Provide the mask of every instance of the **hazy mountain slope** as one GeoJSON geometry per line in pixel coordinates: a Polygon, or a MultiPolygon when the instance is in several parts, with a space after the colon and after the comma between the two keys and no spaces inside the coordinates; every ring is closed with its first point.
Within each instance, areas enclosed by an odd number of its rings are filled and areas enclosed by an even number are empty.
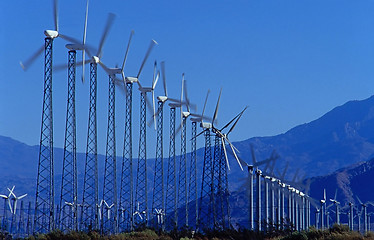
{"type": "Polygon", "coordinates": [[[365,161],[374,156],[374,98],[373,96],[365,100],[359,101],[351,101],[341,106],[335,108],[318,119],[311,122],[295,127],[283,134],[271,137],[262,137],[252,138],[241,142],[237,142],[236,145],[241,152],[241,155],[250,162],[250,144],[254,145],[258,159],[263,159],[269,156],[274,148],[281,155],[277,167],[282,168],[288,160],[290,163],[289,172],[295,172],[296,168],[301,168],[301,173],[309,177],[325,175],[330,173],[338,169],[361,161],[365,161]]]}

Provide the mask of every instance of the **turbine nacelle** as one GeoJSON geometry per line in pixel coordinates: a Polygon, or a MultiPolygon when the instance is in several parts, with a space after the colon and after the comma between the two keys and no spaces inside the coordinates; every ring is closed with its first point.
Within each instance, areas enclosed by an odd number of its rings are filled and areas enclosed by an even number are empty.
{"type": "Polygon", "coordinates": [[[148,92],[152,92],[153,90],[153,88],[151,87],[139,87],[139,91],[140,91],[144,93],[148,92]]]}
{"type": "Polygon", "coordinates": [[[84,48],[82,44],[66,44],[65,47],[70,50],[84,50],[84,48]]]}
{"type": "Polygon", "coordinates": [[[182,110],[182,114],[184,118],[188,118],[186,117],[190,116],[190,112],[183,112],[182,110]]]}
{"type": "Polygon", "coordinates": [[[212,128],[212,124],[208,122],[202,122],[200,123],[200,127],[201,127],[205,129],[211,129],[212,128]]]}
{"type": "Polygon", "coordinates": [[[138,82],[138,78],[136,77],[125,77],[126,81],[126,82],[131,83],[138,82]]]}
{"type": "Polygon", "coordinates": [[[163,102],[165,102],[169,99],[165,96],[159,96],[157,97],[158,101],[163,102]]]}
{"type": "Polygon", "coordinates": [[[110,75],[122,74],[120,73],[122,73],[122,69],[120,68],[110,68],[108,69],[110,73],[110,75]]]}
{"type": "Polygon", "coordinates": [[[182,105],[181,104],[175,103],[169,103],[169,105],[168,103],[169,107],[174,108],[178,108],[182,105]]]}
{"type": "Polygon", "coordinates": [[[59,35],[58,31],[52,30],[45,30],[44,33],[46,37],[53,39],[58,37],[59,35]]]}
{"type": "Polygon", "coordinates": [[[95,63],[98,64],[100,62],[100,58],[96,56],[93,56],[92,58],[95,63]]]}

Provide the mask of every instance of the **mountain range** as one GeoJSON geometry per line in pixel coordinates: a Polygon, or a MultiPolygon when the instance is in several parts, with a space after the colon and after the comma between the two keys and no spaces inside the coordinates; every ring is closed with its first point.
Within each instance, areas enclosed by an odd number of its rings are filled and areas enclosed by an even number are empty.
{"type": "MultiPolygon", "coordinates": [[[[374,167],[374,96],[367,99],[358,101],[350,101],[333,109],[321,117],[313,121],[297,126],[282,134],[269,137],[256,137],[233,143],[240,150],[240,157],[248,163],[252,163],[251,150],[251,144],[258,161],[268,158],[274,150],[281,156],[276,163],[275,168],[282,172],[287,165],[286,179],[294,179],[308,181],[311,196],[322,196],[321,189],[326,187],[328,194],[335,192],[338,187],[338,198],[344,199],[344,201],[355,200],[355,195],[359,195],[363,202],[374,198],[374,191],[368,191],[361,186],[370,186],[370,180],[373,175],[374,167]]],[[[17,185],[16,192],[27,193],[34,197],[39,146],[30,146],[8,137],[0,136],[0,193],[7,193],[6,187],[17,185]]],[[[242,172],[237,165],[231,164],[231,171],[228,172],[230,189],[235,195],[243,184],[243,179],[247,175],[246,171],[242,172]]],[[[62,161],[55,161],[56,189],[60,183],[61,175],[62,161]]],[[[204,153],[204,149],[200,148],[197,152],[198,166],[198,176],[201,176],[204,153]]],[[[84,153],[77,154],[79,164],[78,171],[81,177],[84,170],[83,165],[85,157],[84,153]]],[[[154,159],[149,159],[148,176],[153,182],[153,165],[154,159]]],[[[63,149],[55,147],[54,152],[55,159],[62,159],[63,149]]],[[[105,156],[99,155],[100,169],[102,169],[105,156]]],[[[117,157],[119,172],[122,157],[117,157]]],[[[241,198],[240,204],[245,204],[245,198],[241,198]]],[[[153,189],[150,183],[149,192],[153,189]]],[[[239,204],[236,199],[233,204],[239,204]]],[[[165,172],[167,160],[165,158],[165,172]]]]}

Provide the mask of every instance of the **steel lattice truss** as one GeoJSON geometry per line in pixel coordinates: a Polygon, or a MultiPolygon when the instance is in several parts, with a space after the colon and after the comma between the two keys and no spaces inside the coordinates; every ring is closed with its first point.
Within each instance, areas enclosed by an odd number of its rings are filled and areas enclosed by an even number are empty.
{"type": "Polygon", "coordinates": [[[106,152],[105,164],[104,177],[103,200],[105,200],[105,210],[106,216],[102,218],[102,230],[106,233],[116,233],[117,219],[117,199],[116,166],[116,152],[115,129],[115,86],[113,76],[109,75],[109,80],[108,118],[106,152]]]}
{"type": "Polygon", "coordinates": [[[170,133],[169,152],[169,156],[167,176],[166,203],[165,209],[166,207],[167,220],[166,224],[169,229],[173,229],[176,225],[177,203],[177,198],[176,193],[177,195],[176,184],[176,168],[175,145],[175,111],[176,111],[175,107],[170,107],[170,133]]]}
{"type": "Polygon", "coordinates": [[[197,124],[196,122],[192,122],[192,128],[191,151],[190,168],[189,189],[188,194],[190,204],[189,209],[190,209],[189,224],[192,228],[196,227],[197,219],[198,215],[197,184],[197,169],[196,148],[196,142],[197,124]]]}
{"type": "Polygon", "coordinates": [[[213,215],[212,217],[213,211],[211,202],[212,196],[212,182],[213,178],[212,173],[212,162],[211,143],[210,132],[209,128],[204,130],[205,144],[204,160],[203,167],[202,183],[199,207],[198,228],[201,229],[209,229],[213,227],[213,215]]]}
{"type": "Polygon", "coordinates": [[[181,210],[176,212],[180,213],[177,216],[177,223],[179,227],[186,226],[188,226],[188,197],[187,192],[188,188],[187,187],[187,172],[186,143],[186,119],[188,119],[184,116],[182,117],[181,138],[181,149],[179,169],[178,195],[178,208],[181,210]]]}
{"type": "Polygon", "coordinates": [[[141,92],[140,119],[139,148],[137,170],[136,188],[135,201],[136,205],[140,207],[137,210],[141,212],[145,212],[142,218],[138,217],[134,220],[136,225],[147,224],[148,216],[148,210],[147,203],[148,199],[147,194],[147,175],[146,152],[146,92],[141,92]]]}
{"type": "Polygon", "coordinates": [[[129,82],[130,83],[126,83],[126,103],[125,120],[124,141],[123,158],[121,176],[120,198],[119,211],[119,226],[121,231],[128,230],[132,230],[133,224],[133,173],[132,140],[132,93],[133,83],[129,82]]]}
{"type": "Polygon", "coordinates": [[[164,217],[163,215],[165,210],[164,197],[164,178],[163,155],[163,109],[164,101],[158,101],[157,129],[156,152],[154,181],[152,207],[151,212],[152,210],[152,218],[154,222],[153,224],[156,228],[160,228],[160,227],[164,228],[164,223],[163,221],[164,217]]]}
{"type": "Polygon", "coordinates": [[[77,221],[77,169],[76,146],[76,122],[75,99],[75,95],[76,51],[72,50],[68,52],[68,94],[67,105],[66,124],[65,135],[64,152],[63,165],[62,182],[60,202],[60,212],[59,214],[60,218],[58,226],[62,231],[71,230],[78,230],[77,221]]]}
{"type": "Polygon", "coordinates": [[[54,227],[54,194],[53,151],[53,122],[52,99],[52,62],[53,38],[45,38],[45,51],[44,74],[44,89],[43,104],[42,119],[40,145],[38,167],[37,183],[35,207],[34,232],[39,233],[43,233],[51,231],[54,227]]]}
{"type": "Polygon", "coordinates": [[[98,229],[99,225],[98,220],[98,171],[97,146],[97,117],[96,113],[97,91],[97,63],[90,63],[90,91],[89,114],[88,126],[87,143],[86,152],[85,171],[84,178],[83,199],[82,203],[83,207],[83,219],[84,229],[98,229]]]}

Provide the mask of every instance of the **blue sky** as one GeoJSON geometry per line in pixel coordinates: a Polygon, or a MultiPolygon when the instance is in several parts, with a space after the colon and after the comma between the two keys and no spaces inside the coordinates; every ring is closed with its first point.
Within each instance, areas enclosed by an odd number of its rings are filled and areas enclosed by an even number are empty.
{"type": "MultiPolygon", "coordinates": [[[[256,136],[268,136],[282,133],[297,125],[314,120],[333,108],[350,100],[365,99],[373,94],[374,62],[374,1],[276,1],[130,1],[107,1],[91,0],[88,19],[87,42],[97,47],[108,12],[116,13],[116,18],[104,47],[103,62],[111,67],[122,62],[130,31],[135,31],[125,71],[126,75],[136,75],[151,38],[159,43],[152,53],[140,79],[143,85],[151,85],[153,60],[166,62],[169,96],[180,97],[181,73],[185,72],[191,101],[196,103],[200,113],[207,89],[211,92],[206,113],[212,115],[220,87],[223,91],[218,115],[219,127],[227,122],[245,106],[250,106],[230,137],[233,142],[256,136]]],[[[0,43],[2,47],[0,58],[0,135],[8,136],[31,145],[39,144],[43,93],[43,57],[38,58],[28,71],[24,73],[19,64],[19,60],[25,60],[44,43],[44,29],[54,29],[51,0],[34,1],[1,1],[0,6],[0,43]]],[[[67,73],[55,72],[53,80],[54,136],[55,146],[63,147],[66,107],[67,73]]],[[[60,32],[81,39],[85,9],[85,1],[59,0],[59,14],[60,32]]],[[[78,151],[85,152],[88,110],[88,81],[84,85],[80,82],[81,68],[77,72],[77,105],[78,151]]],[[[99,153],[105,153],[108,79],[103,70],[99,69],[98,101],[99,153]]],[[[122,155],[123,134],[124,96],[117,90],[117,154],[122,155]]],[[[54,42],[54,64],[65,63],[67,59],[66,41],[57,38],[54,42]]],[[[138,132],[139,93],[134,90],[134,133],[138,132]]],[[[149,127],[148,140],[154,139],[155,132],[149,127]]],[[[158,84],[155,95],[162,94],[162,82],[158,84]]],[[[168,110],[164,119],[167,133],[168,110]]]]}

